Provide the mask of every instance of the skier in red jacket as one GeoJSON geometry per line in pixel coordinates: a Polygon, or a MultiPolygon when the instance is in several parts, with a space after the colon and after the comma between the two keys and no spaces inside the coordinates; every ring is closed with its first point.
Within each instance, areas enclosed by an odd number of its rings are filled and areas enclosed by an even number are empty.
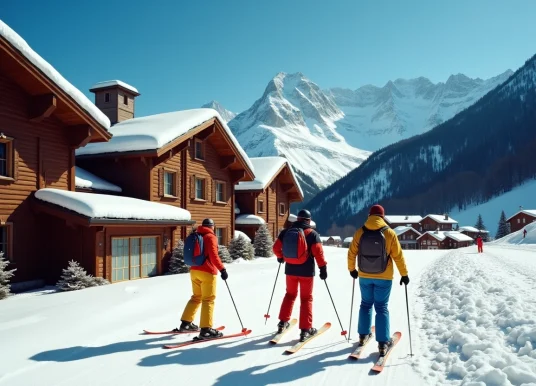
{"type": "Polygon", "coordinates": [[[476,239],[478,247],[478,253],[483,253],[483,241],[481,236],[479,234],[477,238],[478,239],[476,239]]]}

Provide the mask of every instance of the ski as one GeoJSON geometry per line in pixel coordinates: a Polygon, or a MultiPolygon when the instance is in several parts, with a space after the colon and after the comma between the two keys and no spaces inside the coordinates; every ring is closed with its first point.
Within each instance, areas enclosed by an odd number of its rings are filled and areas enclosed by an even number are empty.
{"type": "MultiPolygon", "coordinates": [[[[143,330],[146,335],[162,335],[166,334],[173,335],[184,334],[197,333],[201,330],[183,331],[185,332],[175,331],[174,330],[155,332],[156,331],[143,330]]],[[[219,331],[220,331],[224,330],[225,326],[221,326],[217,328],[215,329],[219,331]]]]}
{"type": "Polygon", "coordinates": [[[373,338],[375,331],[375,326],[371,326],[371,334],[365,341],[363,345],[359,345],[359,342],[355,350],[350,354],[348,358],[351,359],[359,359],[367,344],[373,338]]]}
{"type": "Polygon", "coordinates": [[[331,327],[331,323],[327,322],[323,326],[319,328],[316,334],[311,336],[303,342],[299,342],[290,348],[284,351],[288,354],[293,354],[297,352],[306,344],[326,331],[331,327]]]}
{"type": "Polygon", "coordinates": [[[253,330],[247,330],[242,332],[234,334],[229,335],[225,335],[221,337],[218,338],[204,339],[195,338],[189,341],[174,345],[164,345],[163,348],[168,349],[174,349],[183,347],[199,343],[201,343],[219,340],[236,337],[245,336],[249,335],[252,331],[253,330]]]}
{"type": "Polygon", "coordinates": [[[289,325],[287,328],[280,333],[276,334],[269,342],[272,344],[276,344],[279,343],[280,339],[293,327],[298,323],[297,319],[292,319],[291,321],[290,319],[289,325]]]}
{"type": "Polygon", "coordinates": [[[384,356],[380,356],[371,370],[376,372],[380,372],[382,371],[387,360],[390,354],[394,348],[401,338],[401,332],[396,332],[392,335],[393,343],[384,356]]]}

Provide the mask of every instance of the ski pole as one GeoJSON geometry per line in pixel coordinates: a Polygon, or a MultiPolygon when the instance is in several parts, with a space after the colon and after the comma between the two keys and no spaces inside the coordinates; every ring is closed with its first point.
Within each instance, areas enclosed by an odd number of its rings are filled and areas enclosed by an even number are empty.
{"type": "Polygon", "coordinates": [[[327,289],[336,313],[338,319],[341,327],[341,335],[345,336],[345,339],[347,339],[346,335],[347,333],[348,332],[344,330],[337,311],[332,297],[328,287],[327,282],[328,281],[324,280],[327,289]]]}
{"type": "Polygon", "coordinates": [[[281,264],[279,264],[273,289],[270,300],[267,312],[264,316],[265,318],[265,326],[268,318],[270,318],[269,312],[271,304],[275,290],[276,285],[278,276],[281,266],[281,264]]]}
{"type": "Polygon", "coordinates": [[[348,341],[350,341],[350,338],[352,326],[351,324],[352,320],[353,304],[354,299],[355,283],[355,279],[353,279],[353,284],[351,301],[351,305],[350,320],[348,332],[348,341]]]}
{"type": "Polygon", "coordinates": [[[409,335],[410,343],[410,356],[413,356],[412,349],[411,331],[410,324],[409,310],[408,299],[407,289],[407,285],[405,285],[406,304],[407,308],[408,324],[409,335]]]}
{"type": "Polygon", "coordinates": [[[246,329],[243,325],[239,314],[235,303],[230,290],[229,286],[227,282],[227,280],[225,280],[226,285],[228,289],[230,295],[234,306],[238,316],[240,322],[242,327],[242,332],[246,331],[246,329]]]}

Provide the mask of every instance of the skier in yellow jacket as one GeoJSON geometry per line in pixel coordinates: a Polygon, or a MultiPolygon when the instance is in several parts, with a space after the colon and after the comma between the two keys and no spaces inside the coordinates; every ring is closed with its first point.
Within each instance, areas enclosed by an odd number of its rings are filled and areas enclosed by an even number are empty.
{"type": "Polygon", "coordinates": [[[375,333],[380,355],[384,355],[391,344],[390,326],[388,304],[394,275],[393,262],[394,261],[401,276],[400,285],[409,283],[408,273],[402,250],[397,235],[384,221],[385,210],[381,205],[374,205],[370,209],[368,218],[364,226],[356,231],[348,251],[348,269],[351,276],[355,279],[359,278],[361,297],[361,303],[359,312],[358,331],[360,344],[364,343],[365,339],[371,335],[372,308],[373,304],[376,312],[375,325],[375,333]]]}

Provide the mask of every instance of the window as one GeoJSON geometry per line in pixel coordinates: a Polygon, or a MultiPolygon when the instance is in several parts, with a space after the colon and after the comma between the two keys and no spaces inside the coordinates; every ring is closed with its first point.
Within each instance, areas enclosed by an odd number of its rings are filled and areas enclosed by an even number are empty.
{"type": "Polygon", "coordinates": [[[202,179],[196,178],[195,181],[195,199],[205,200],[205,181],[202,179]]]}
{"type": "Polygon", "coordinates": [[[164,195],[167,196],[176,196],[176,173],[172,172],[165,171],[164,174],[164,195]]]}
{"type": "Polygon", "coordinates": [[[526,223],[526,219],[524,217],[522,222],[523,222],[524,225],[526,223]]]}
{"type": "Polygon", "coordinates": [[[128,97],[127,95],[123,95],[123,103],[124,105],[128,105],[128,97]]]}
{"type": "Polygon", "coordinates": [[[264,213],[264,201],[262,200],[258,200],[258,213],[264,213]]]}
{"type": "Polygon", "coordinates": [[[110,102],[110,93],[105,93],[104,98],[104,99],[106,103],[110,102]]]}
{"type": "Polygon", "coordinates": [[[281,215],[285,215],[286,210],[285,203],[280,203],[279,206],[279,214],[281,215]]]}
{"type": "Polygon", "coordinates": [[[0,133],[0,177],[12,178],[14,170],[13,169],[13,148],[12,143],[13,139],[7,137],[2,133],[0,133]]]}
{"type": "Polygon", "coordinates": [[[123,238],[112,238],[112,266],[111,281],[116,282],[136,279],[153,276],[157,274],[157,237],[125,237],[123,238]]]}
{"type": "Polygon", "coordinates": [[[216,228],[215,230],[215,234],[217,238],[218,242],[218,245],[223,245],[223,228],[216,228]]]}
{"type": "Polygon", "coordinates": [[[194,154],[195,159],[203,160],[205,159],[204,154],[204,145],[202,141],[198,139],[196,139],[195,142],[195,156],[194,154]]]}
{"type": "Polygon", "coordinates": [[[3,258],[9,261],[13,262],[12,247],[11,237],[12,237],[12,224],[6,224],[4,225],[0,225],[0,252],[3,252],[3,258]]]}
{"type": "Polygon", "coordinates": [[[217,202],[225,202],[225,196],[224,191],[225,193],[225,184],[221,182],[215,182],[215,198],[217,202]]]}
{"type": "Polygon", "coordinates": [[[517,221],[518,225],[520,223],[520,219],[518,217],[517,221]]]}

